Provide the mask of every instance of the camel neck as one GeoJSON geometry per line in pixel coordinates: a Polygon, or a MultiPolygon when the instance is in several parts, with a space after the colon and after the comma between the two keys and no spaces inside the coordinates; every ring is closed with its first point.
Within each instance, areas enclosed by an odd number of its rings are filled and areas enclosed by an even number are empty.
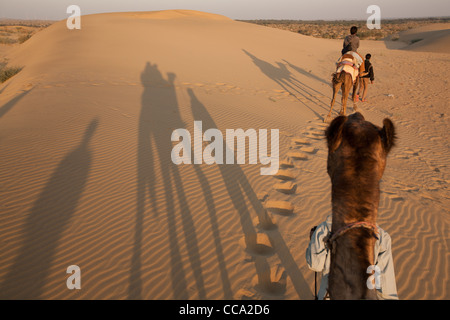
{"type": "Polygon", "coordinates": [[[356,221],[368,221],[374,223],[376,222],[380,196],[379,180],[373,181],[364,180],[360,182],[351,181],[351,184],[342,179],[341,178],[340,183],[332,183],[332,201],[333,221],[335,221],[337,225],[344,223],[348,223],[356,221]]]}
{"type": "MultiPolygon", "coordinates": [[[[335,243],[335,252],[331,255],[330,278],[330,294],[333,294],[333,298],[370,299],[374,297],[375,293],[367,288],[366,281],[368,276],[366,272],[367,268],[374,263],[374,249],[375,239],[365,229],[359,228],[350,231],[338,238],[335,243]]],[[[379,181],[365,179],[359,183],[354,180],[351,183],[341,178],[338,183],[332,183],[332,232],[336,232],[348,224],[359,221],[363,221],[376,224],[380,192],[379,185],[379,181]]]]}

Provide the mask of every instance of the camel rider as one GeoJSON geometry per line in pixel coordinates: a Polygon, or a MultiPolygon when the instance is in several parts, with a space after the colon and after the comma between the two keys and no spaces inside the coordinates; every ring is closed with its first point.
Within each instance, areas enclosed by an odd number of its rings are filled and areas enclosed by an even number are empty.
{"type": "Polygon", "coordinates": [[[341,60],[347,57],[346,54],[352,55],[354,59],[354,66],[358,71],[360,75],[365,75],[364,60],[362,56],[357,52],[360,44],[360,40],[357,34],[358,27],[354,26],[350,27],[350,34],[345,37],[343,44],[343,48],[341,52],[342,54],[341,58],[337,61],[338,65],[341,61],[341,60]]]}
{"type": "Polygon", "coordinates": [[[350,30],[351,34],[346,36],[343,43],[343,47],[342,52],[341,50],[342,55],[348,52],[348,51],[352,51],[356,52],[359,47],[359,43],[360,41],[358,36],[357,35],[357,30],[358,30],[356,26],[352,26],[350,30]]]}
{"type": "MultiPolygon", "coordinates": [[[[326,220],[316,227],[311,236],[310,242],[306,252],[306,259],[309,268],[316,272],[322,272],[322,277],[320,287],[318,294],[318,299],[323,300],[326,294],[328,285],[328,279],[330,264],[330,256],[324,242],[324,238],[330,233],[332,224],[332,218],[330,214],[326,220]]],[[[375,255],[375,265],[380,269],[379,278],[379,284],[376,286],[378,299],[398,299],[397,293],[395,276],[391,248],[391,239],[389,234],[378,226],[379,235],[374,247],[375,255]]],[[[368,280],[371,275],[368,272],[368,280]]]]}

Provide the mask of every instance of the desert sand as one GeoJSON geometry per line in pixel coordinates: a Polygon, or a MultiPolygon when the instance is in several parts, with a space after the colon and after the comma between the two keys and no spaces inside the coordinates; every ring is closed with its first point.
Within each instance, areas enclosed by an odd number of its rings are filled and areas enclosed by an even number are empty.
{"type": "MultiPolygon", "coordinates": [[[[324,221],[331,212],[330,183],[326,170],[327,150],[323,135],[332,92],[330,81],[343,41],[320,39],[232,20],[219,15],[180,10],[157,12],[116,13],[82,16],[80,30],[67,30],[65,20],[56,23],[5,53],[10,65],[24,66],[21,72],[0,85],[0,295],[1,299],[314,299],[314,273],[307,268],[305,257],[310,228],[324,221]],[[202,120],[203,129],[280,129],[280,171],[274,176],[260,174],[261,164],[176,165],[171,162],[171,132],[179,127],[193,131],[194,120],[202,120]],[[68,290],[66,267],[77,264],[81,270],[81,290],[68,290]]],[[[371,53],[376,78],[368,93],[368,101],[357,106],[366,119],[380,126],[384,117],[390,117],[398,131],[398,144],[391,152],[382,182],[378,224],[391,235],[399,299],[449,299],[450,148],[448,139],[450,54],[447,27],[424,40],[425,52],[400,42],[361,41],[360,54],[371,53]]],[[[340,110],[339,96],[333,116],[340,110]]],[[[421,37],[427,37],[424,30],[417,30],[421,37]]],[[[354,111],[349,101],[348,112],[354,111]]],[[[407,31],[415,39],[414,30],[407,31]]]]}

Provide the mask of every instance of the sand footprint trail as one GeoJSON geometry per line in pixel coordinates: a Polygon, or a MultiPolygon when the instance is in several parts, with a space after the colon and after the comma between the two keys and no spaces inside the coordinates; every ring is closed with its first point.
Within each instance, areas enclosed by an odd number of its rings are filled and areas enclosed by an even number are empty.
{"type": "MultiPolygon", "coordinates": [[[[256,268],[256,274],[251,281],[239,289],[233,296],[237,299],[258,299],[271,298],[279,299],[284,297],[290,284],[294,287],[300,297],[311,298],[304,287],[305,283],[299,280],[300,273],[295,277],[292,270],[298,268],[298,262],[288,259],[289,263],[283,263],[286,259],[279,259],[279,257],[290,256],[284,240],[285,234],[281,231],[280,226],[288,226],[292,223],[288,220],[299,216],[304,209],[294,204],[300,194],[298,180],[302,173],[309,174],[313,171],[304,168],[304,164],[312,159],[317,158],[319,149],[323,142],[323,132],[325,127],[319,119],[308,126],[303,133],[306,137],[293,135],[288,132],[281,133],[290,139],[290,147],[280,158],[280,168],[276,174],[269,178],[273,180],[272,189],[266,189],[257,193],[258,199],[263,206],[265,212],[252,219],[252,224],[257,231],[253,234],[248,234],[241,238],[239,242],[244,254],[243,261],[254,263],[256,268]],[[312,136],[312,140],[307,137],[312,136]]],[[[322,185],[321,178],[318,184],[322,185]]]]}
{"type": "MultiPolygon", "coordinates": [[[[312,156],[317,153],[318,150],[309,139],[294,137],[291,140],[291,146],[280,162],[280,170],[271,178],[275,181],[273,188],[270,192],[261,192],[259,198],[267,212],[265,221],[255,220],[254,224],[262,228],[255,238],[258,245],[258,250],[253,250],[253,255],[269,255],[277,252],[278,248],[273,239],[271,230],[278,229],[280,225],[287,222],[284,220],[299,214],[298,209],[294,204],[295,199],[299,194],[299,189],[297,181],[300,173],[299,167],[312,156]]],[[[238,291],[236,298],[241,299],[253,299],[258,296],[262,295],[267,297],[267,294],[272,297],[281,296],[286,289],[287,281],[287,276],[285,268],[280,263],[265,261],[265,269],[252,279],[251,289],[243,288],[238,291]]],[[[319,121],[317,126],[311,126],[306,129],[306,135],[311,135],[315,138],[323,135],[324,126],[319,121]]],[[[261,259],[261,257],[252,257],[255,259],[261,259]]],[[[293,136],[289,134],[287,136],[293,136]]]]}

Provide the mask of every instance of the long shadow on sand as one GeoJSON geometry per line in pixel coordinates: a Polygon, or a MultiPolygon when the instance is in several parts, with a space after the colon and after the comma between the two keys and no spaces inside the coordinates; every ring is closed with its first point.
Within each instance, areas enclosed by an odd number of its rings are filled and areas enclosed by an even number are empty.
{"type": "MultiPolygon", "coordinates": [[[[286,65],[280,62],[277,62],[277,66],[258,58],[244,49],[242,49],[244,53],[250,57],[255,65],[261,70],[261,72],[274,81],[286,91],[313,112],[318,118],[323,119],[323,118],[315,109],[320,108],[327,112],[329,111],[329,106],[315,96],[319,94],[322,95],[321,93],[295,78],[291,72],[287,69],[286,65]],[[309,101],[309,103],[304,103],[303,99],[309,101]],[[314,105],[315,108],[311,108],[309,104],[314,105]],[[299,99],[298,95],[303,97],[299,99]]],[[[322,79],[318,78],[320,81],[324,82],[322,79]]]]}
{"type": "Polygon", "coordinates": [[[2,94],[5,89],[9,86],[9,83],[8,83],[1,89],[0,90],[0,94],[2,94]]]}
{"type": "MultiPolygon", "coordinates": [[[[24,234],[23,243],[19,253],[0,287],[0,299],[40,299],[62,234],[76,210],[86,184],[92,160],[92,153],[89,147],[89,143],[98,125],[98,120],[94,118],[86,129],[83,137],[79,145],[64,157],[40,194],[38,199],[34,204],[23,226],[24,234]]],[[[65,270],[62,270],[63,278],[65,270]]]]}
{"type": "MultiPolygon", "coordinates": [[[[256,241],[256,230],[252,221],[250,209],[257,213],[260,221],[266,221],[267,214],[244,173],[239,165],[235,164],[223,164],[218,166],[227,190],[229,197],[233,204],[234,209],[239,213],[240,221],[244,235],[247,248],[255,247],[256,241]],[[250,200],[251,208],[246,204],[246,199],[250,200]]],[[[282,265],[285,269],[287,274],[291,279],[295,289],[300,299],[311,299],[312,293],[281,235],[277,229],[270,230],[270,237],[282,265]]],[[[218,128],[216,124],[204,105],[198,99],[192,90],[188,89],[193,116],[195,120],[201,120],[204,128],[218,128]]],[[[255,268],[259,279],[259,283],[263,285],[269,281],[267,277],[269,273],[270,267],[264,255],[260,256],[257,254],[254,260],[255,264],[255,268]]],[[[225,140],[222,145],[226,146],[225,140]]]]}
{"type": "Polygon", "coordinates": [[[160,211],[164,214],[167,222],[171,264],[170,266],[172,290],[174,299],[188,299],[188,287],[182,261],[182,252],[177,239],[180,237],[177,232],[177,219],[181,218],[183,232],[190,263],[196,283],[199,299],[206,299],[206,294],[203,278],[197,237],[194,224],[186,195],[183,189],[182,179],[178,167],[171,161],[171,129],[185,127],[180,115],[174,82],[176,75],[168,72],[166,79],[160,72],[157,65],[147,62],[144,70],[141,75],[141,81],[144,88],[141,101],[142,105],[139,118],[137,160],[137,208],[135,224],[135,240],[130,272],[129,299],[142,299],[142,270],[143,225],[146,212],[150,211],[158,215],[160,211]],[[157,206],[158,199],[156,195],[162,188],[164,210],[157,206]],[[146,210],[147,200],[152,209],[146,210]],[[158,178],[162,181],[162,185],[157,183],[158,178]]]}
{"type": "MultiPolygon", "coordinates": [[[[5,104],[1,107],[0,108],[0,118],[2,117],[16,105],[18,101],[19,101],[29,93],[32,89],[23,92],[18,95],[5,104]]],[[[7,87],[5,86],[6,87],[2,89],[2,91],[7,87]]]]}
{"type": "MultiPolygon", "coordinates": [[[[311,72],[306,71],[305,69],[292,64],[284,59],[283,60],[284,62],[288,64],[289,67],[293,69],[297,72],[303,75],[312,79],[323,83],[331,87],[332,87],[331,82],[331,77],[329,81],[327,81],[317,76],[311,72]]],[[[318,91],[311,88],[313,91],[318,92],[318,91]]]]}

